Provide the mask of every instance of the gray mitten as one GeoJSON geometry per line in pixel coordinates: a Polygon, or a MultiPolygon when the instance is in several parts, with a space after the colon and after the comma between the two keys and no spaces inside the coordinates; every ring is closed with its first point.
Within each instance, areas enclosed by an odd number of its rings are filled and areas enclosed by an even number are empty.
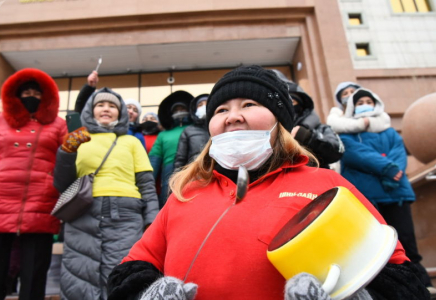
{"type": "Polygon", "coordinates": [[[172,277],[163,277],[154,282],[144,293],[138,300],[193,300],[197,292],[198,285],[191,283],[184,283],[179,279],[172,277]]]}
{"type": "Polygon", "coordinates": [[[358,290],[349,300],[371,300],[373,299],[370,295],[367,290],[363,288],[363,289],[358,290]]]}
{"type": "MultiPolygon", "coordinates": [[[[331,298],[325,291],[322,286],[317,279],[313,275],[306,273],[301,273],[296,275],[287,281],[285,288],[285,300],[331,300],[331,298]]],[[[355,293],[349,300],[372,300],[372,298],[366,289],[361,289],[355,293]]]]}
{"type": "Polygon", "coordinates": [[[296,275],[287,281],[285,288],[285,300],[332,300],[329,296],[324,290],[319,282],[313,275],[306,273],[301,273],[296,275]]]}

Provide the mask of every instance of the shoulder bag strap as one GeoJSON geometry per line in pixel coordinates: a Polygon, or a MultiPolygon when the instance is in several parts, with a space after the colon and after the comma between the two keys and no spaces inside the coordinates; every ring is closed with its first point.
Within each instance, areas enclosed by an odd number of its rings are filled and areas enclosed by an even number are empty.
{"type": "Polygon", "coordinates": [[[112,150],[116,144],[118,137],[119,136],[117,136],[110,148],[106,154],[102,162],[95,172],[94,171],[94,176],[96,176],[102,167],[112,150]]]}

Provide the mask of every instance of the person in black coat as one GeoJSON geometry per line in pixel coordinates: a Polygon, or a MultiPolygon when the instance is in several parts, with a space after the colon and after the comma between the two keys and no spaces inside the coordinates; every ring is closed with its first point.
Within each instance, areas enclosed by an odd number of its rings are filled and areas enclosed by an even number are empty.
{"type": "Polygon", "coordinates": [[[287,83],[290,96],[291,96],[296,116],[294,129],[292,130],[292,134],[297,141],[313,153],[319,161],[321,168],[329,168],[329,165],[339,160],[342,156],[345,149],[339,137],[332,129],[329,125],[321,124],[320,119],[314,110],[314,104],[312,98],[297,84],[287,79],[285,75],[279,71],[274,70],[277,76],[285,82],[287,83]]]}
{"type": "Polygon", "coordinates": [[[190,101],[190,115],[194,122],[194,124],[187,127],[182,133],[179,142],[174,164],[175,169],[178,170],[192,161],[203,149],[203,148],[209,139],[209,134],[205,123],[206,111],[206,105],[209,94],[201,94],[190,101]]]}
{"type": "Polygon", "coordinates": [[[95,91],[96,90],[99,79],[97,71],[92,71],[87,78],[87,82],[81,89],[77,97],[74,111],[80,113],[81,113],[86,103],[89,98],[95,91]]]}

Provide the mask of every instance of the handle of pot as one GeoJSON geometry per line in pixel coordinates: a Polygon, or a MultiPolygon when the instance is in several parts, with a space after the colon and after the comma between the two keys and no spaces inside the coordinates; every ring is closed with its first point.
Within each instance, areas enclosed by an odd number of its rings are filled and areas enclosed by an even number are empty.
{"type": "Polygon", "coordinates": [[[339,265],[335,264],[332,264],[329,269],[326,279],[322,287],[326,292],[328,294],[330,294],[333,290],[337,283],[339,279],[340,273],[341,271],[339,265]]]}

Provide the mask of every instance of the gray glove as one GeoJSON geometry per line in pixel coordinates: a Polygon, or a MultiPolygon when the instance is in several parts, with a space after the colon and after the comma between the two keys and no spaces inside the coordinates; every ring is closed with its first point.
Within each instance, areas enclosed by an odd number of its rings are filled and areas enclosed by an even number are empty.
{"type": "Polygon", "coordinates": [[[332,300],[329,296],[324,290],[319,282],[313,275],[306,273],[301,273],[296,275],[287,281],[285,288],[285,300],[332,300]]]}
{"type": "MultiPolygon", "coordinates": [[[[285,300],[331,300],[331,297],[326,293],[317,279],[313,275],[306,273],[301,273],[296,275],[287,281],[285,288],[285,300]]],[[[369,294],[366,289],[361,289],[353,295],[349,300],[372,300],[372,298],[369,294]]]]}
{"type": "Polygon", "coordinates": [[[198,285],[191,283],[184,283],[179,279],[172,277],[163,277],[154,282],[142,295],[138,300],[193,300],[197,292],[198,285]]]}
{"type": "Polygon", "coordinates": [[[373,299],[370,295],[366,289],[363,288],[359,290],[350,298],[348,299],[352,300],[371,300],[373,299]]]}

